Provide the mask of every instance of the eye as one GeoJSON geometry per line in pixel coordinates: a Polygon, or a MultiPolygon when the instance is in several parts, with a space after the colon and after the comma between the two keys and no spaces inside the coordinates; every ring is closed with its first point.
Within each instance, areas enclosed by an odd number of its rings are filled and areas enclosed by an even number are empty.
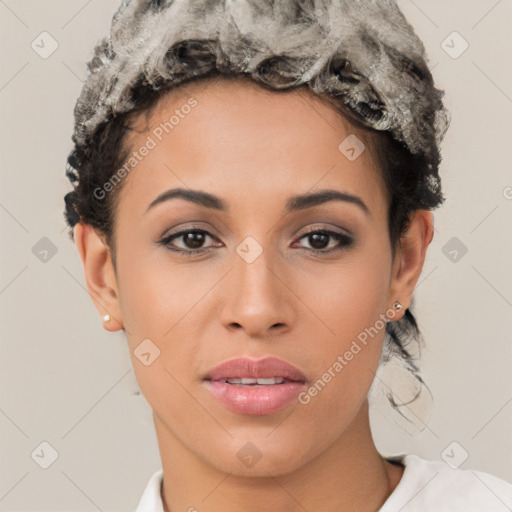
{"type": "MultiPolygon", "coordinates": [[[[169,235],[160,241],[159,244],[164,246],[170,250],[186,256],[207,252],[211,247],[202,247],[208,237],[218,241],[215,237],[205,230],[195,228],[180,231],[169,235]],[[176,246],[174,242],[179,239],[185,247],[176,246]]],[[[303,246],[303,248],[315,254],[325,254],[349,248],[354,244],[354,240],[349,236],[343,233],[324,229],[322,230],[316,229],[305,233],[299,240],[307,239],[312,246],[311,250],[303,246]],[[335,242],[334,247],[328,248],[331,241],[335,242]]]]}
{"type": "Polygon", "coordinates": [[[206,231],[201,229],[188,229],[169,235],[159,242],[161,245],[165,246],[170,250],[184,255],[191,256],[192,254],[196,254],[205,252],[210,248],[203,248],[202,245],[207,237],[214,239],[216,239],[206,231]],[[172,241],[181,239],[186,248],[183,248],[173,246],[172,241]]]}
{"type": "Polygon", "coordinates": [[[316,254],[324,254],[346,249],[350,248],[354,243],[354,239],[344,233],[327,230],[320,230],[311,230],[304,235],[298,240],[307,239],[313,248],[309,250],[316,254]],[[325,249],[333,239],[336,242],[334,246],[329,249],[325,249]]]}

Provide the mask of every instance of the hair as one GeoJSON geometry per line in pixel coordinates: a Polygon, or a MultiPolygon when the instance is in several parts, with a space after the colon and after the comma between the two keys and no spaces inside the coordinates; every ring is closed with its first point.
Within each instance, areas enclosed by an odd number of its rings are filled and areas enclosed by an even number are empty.
{"type": "MultiPolygon", "coordinates": [[[[307,89],[331,102],[351,122],[372,133],[371,144],[380,166],[390,202],[387,222],[393,255],[409,225],[412,213],[419,209],[432,210],[444,202],[438,170],[441,161],[440,144],[448,127],[450,117],[442,102],[444,92],[436,88],[428,67],[424,46],[393,0],[151,0],[124,0],[113,18],[110,33],[95,46],[93,58],[88,63],[89,73],[74,109],[75,123],[72,138],[74,146],[68,157],[66,174],[74,189],[65,195],[65,220],[70,227],[69,236],[73,239],[73,227],[78,222],[92,225],[107,241],[115,264],[115,212],[123,184],[116,186],[101,200],[93,192],[102,187],[125,162],[131,152],[126,137],[133,115],[150,110],[166,92],[193,81],[211,81],[219,77],[246,78],[273,92],[307,89]]],[[[416,320],[409,307],[400,321],[388,322],[381,364],[395,359],[423,384],[410,344],[423,342],[416,320]]],[[[398,405],[387,395],[393,407],[398,405]]]]}

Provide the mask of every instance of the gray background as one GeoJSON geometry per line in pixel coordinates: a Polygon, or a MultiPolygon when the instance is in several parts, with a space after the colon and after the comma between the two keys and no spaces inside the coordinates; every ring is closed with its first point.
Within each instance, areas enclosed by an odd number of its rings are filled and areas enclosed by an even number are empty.
{"type": "MultiPolygon", "coordinates": [[[[3,52],[0,74],[1,165],[0,216],[2,239],[0,289],[1,360],[0,365],[0,511],[125,511],[134,509],[151,474],[161,465],[149,407],[138,390],[122,333],[107,333],[87,291],[78,252],[68,237],[63,218],[63,195],[71,189],[64,175],[66,157],[71,148],[72,113],[94,45],[106,33],[120,0],[0,0],[0,34],[3,52]],[[45,59],[30,46],[34,40],[39,52],[51,50],[49,36],[39,36],[45,30],[59,45],[54,53],[45,59]],[[47,441],[59,456],[46,470],[40,465],[51,461],[51,448],[40,444],[47,441]]],[[[416,453],[428,459],[465,458],[460,468],[484,470],[512,482],[512,374],[511,370],[512,294],[512,175],[511,171],[512,93],[510,60],[512,0],[434,0],[402,0],[398,3],[426,46],[437,85],[446,91],[446,103],[453,119],[443,146],[442,177],[447,204],[434,212],[436,232],[415,294],[417,318],[427,346],[422,355],[423,375],[435,398],[426,427],[422,411],[417,411],[418,429],[400,423],[382,400],[372,407],[372,429],[381,454],[416,453]],[[460,56],[463,41],[451,34],[456,31],[470,44],[460,56]]]]}

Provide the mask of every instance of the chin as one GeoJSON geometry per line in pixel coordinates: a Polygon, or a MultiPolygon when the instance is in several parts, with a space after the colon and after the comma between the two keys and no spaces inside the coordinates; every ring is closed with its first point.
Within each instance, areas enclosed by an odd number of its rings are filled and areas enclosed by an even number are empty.
{"type": "Polygon", "coordinates": [[[203,453],[201,458],[217,470],[237,476],[265,477],[285,475],[298,469],[306,463],[309,459],[314,458],[315,454],[307,452],[304,444],[299,435],[295,438],[290,435],[275,436],[275,439],[270,439],[274,434],[267,437],[270,431],[265,429],[265,434],[255,432],[252,436],[246,431],[243,436],[236,436],[230,442],[228,446],[224,445],[213,448],[211,445],[206,447],[207,453],[203,453]]]}

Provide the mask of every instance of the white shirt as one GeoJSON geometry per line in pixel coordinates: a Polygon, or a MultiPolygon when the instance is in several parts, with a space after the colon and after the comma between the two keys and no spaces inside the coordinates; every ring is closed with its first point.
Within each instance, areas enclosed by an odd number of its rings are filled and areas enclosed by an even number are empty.
{"type": "MultiPolygon", "coordinates": [[[[405,467],[401,480],[378,512],[509,512],[512,508],[512,484],[488,473],[469,469],[453,469],[444,462],[426,460],[414,454],[399,454],[385,459],[400,461],[405,467]]],[[[160,492],[162,483],[163,473],[161,468],[151,476],[135,512],[163,512],[163,506],[160,492]]]]}

